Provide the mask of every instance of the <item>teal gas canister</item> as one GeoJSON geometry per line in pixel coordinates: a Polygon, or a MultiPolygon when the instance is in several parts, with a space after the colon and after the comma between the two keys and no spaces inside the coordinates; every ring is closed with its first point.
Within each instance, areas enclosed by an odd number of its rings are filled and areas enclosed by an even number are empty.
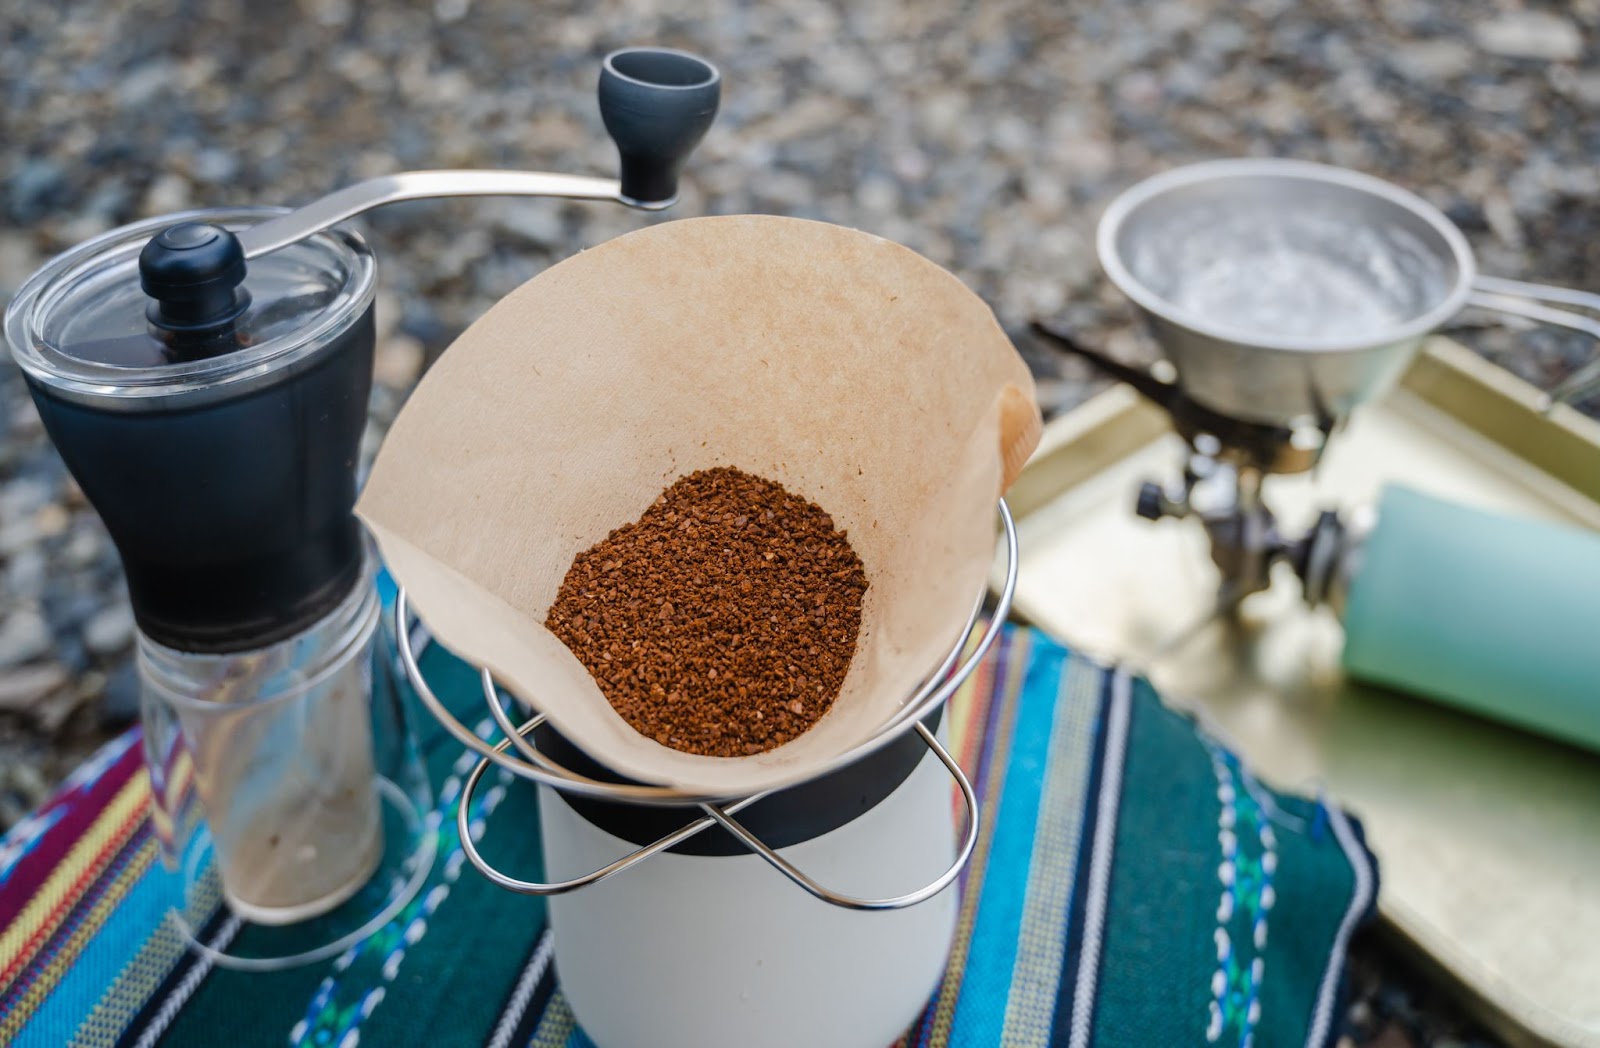
{"type": "Polygon", "coordinates": [[[1600,535],[1578,527],[1492,513],[1391,484],[1381,495],[1377,524],[1367,538],[1346,601],[1344,665],[1351,676],[1423,695],[1453,706],[1600,751],[1600,535]]]}

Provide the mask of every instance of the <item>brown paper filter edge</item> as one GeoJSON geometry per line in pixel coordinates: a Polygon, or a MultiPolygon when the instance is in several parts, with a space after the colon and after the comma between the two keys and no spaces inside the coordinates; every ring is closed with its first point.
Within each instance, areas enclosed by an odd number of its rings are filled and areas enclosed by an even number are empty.
{"type": "Polygon", "coordinates": [[[985,580],[993,549],[993,504],[1036,444],[1040,425],[1029,373],[983,303],[953,277],[906,249],[855,230],[792,219],[738,216],[672,222],[630,234],[563,262],[507,296],[462,336],[426,376],[391,429],[358,507],[419,613],[449,648],[495,671],[503,684],[604,764],[638,779],[731,796],[794,780],[873,734],[949,648],[985,580]],[[582,666],[541,624],[572,556],[638,515],[676,475],[722,463],[767,476],[824,506],[849,533],[871,578],[856,659],[834,708],[806,735],[767,753],[739,760],[680,754],[639,735],[611,710],[582,666]]]}

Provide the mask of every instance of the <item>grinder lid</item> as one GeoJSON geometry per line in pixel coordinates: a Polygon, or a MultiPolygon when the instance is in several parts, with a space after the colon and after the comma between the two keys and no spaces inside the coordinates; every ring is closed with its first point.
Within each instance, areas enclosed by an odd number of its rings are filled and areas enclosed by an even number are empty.
{"type": "Polygon", "coordinates": [[[232,233],[282,213],[279,208],[196,211],[158,217],[113,230],[57,256],[26,281],[6,312],[5,331],[14,357],[31,378],[61,397],[108,410],[139,411],[238,395],[313,357],[359,318],[374,293],[376,269],[372,252],[355,233],[334,229],[246,262],[232,233]]]}

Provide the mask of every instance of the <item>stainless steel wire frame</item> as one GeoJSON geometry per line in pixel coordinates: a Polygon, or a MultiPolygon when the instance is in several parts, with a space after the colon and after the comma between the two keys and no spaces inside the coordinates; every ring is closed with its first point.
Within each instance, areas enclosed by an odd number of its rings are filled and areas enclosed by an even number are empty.
{"type": "Polygon", "coordinates": [[[464,853],[481,874],[502,888],[523,894],[559,895],[593,884],[629,868],[715,825],[721,825],[738,841],[803,890],[825,902],[855,910],[889,910],[913,905],[937,894],[954,881],[970,857],[978,835],[979,817],[975,793],[958,764],[920,721],[954,695],[994,643],[1014,597],[1019,563],[1017,532],[1008,507],[1002,499],[998,504],[1005,558],[1004,579],[993,614],[966,660],[961,659],[981,613],[984,591],[979,593],[965,627],[940,665],[874,737],[835,758],[825,766],[752,796],[737,798],[711,796],[669,787],[604,782],[572,772],[538,751],[526,738],[547,718],[538,712],[518,727],[512,723],[490,671],[481,669],[482,693],[493,719],[507,737],[492,745],[451,715],[422,675],[410,638],[408,597],[402,587],[396,602],[396,639],[404,671],[426,708],[452,736],[481,757],[464,784],[456,818],[464,853]],[[865,899],[834,891],[820,884],[764,843],[733,816],[740,811],[779,790],[825,775],[871,754],[908,730],[915,730],[955,780],[966,808],[966,829],[954,862],[941,875],[919,889],[894,897],[865,899]],[[705,816],[586,875],[559,882],[531,882],[506,875],[483,860],[470,831],[471,796],[491,764],[557,791],[616,802],[658,806],[699,806],[705,816]],[[507,755],[514,745],[524,760],[507,755]]]}

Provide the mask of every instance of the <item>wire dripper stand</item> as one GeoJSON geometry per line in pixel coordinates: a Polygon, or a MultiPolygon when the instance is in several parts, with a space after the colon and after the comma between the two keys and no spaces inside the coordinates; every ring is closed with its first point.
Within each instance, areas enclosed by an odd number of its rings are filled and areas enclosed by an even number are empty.
{"type": "Polygon", "coordinates": [[[462,847],[469,861],[492,883],[516,893],[545,896],[561,895],[600,882],[717,825],[799,887],[822,901],[851,910],[892,910],[911,906],[937,895],[957,878],[972,854],[979,832],[979,813],[973,787],[952,756],[922,721],[942,706],[970,676],[998,636],[1014,597],[1019,561],[1016,528],[1005,501],[997,503],[1005,561],[1004,580],[990,619],[978,629],[985,592],[979,592],[964,629],[941,663],[878,734],[801,779],[807,782],[868,756],[907,731],[915,731],[952,776],[966,808],[965,831],[952,864],[943,873],[919,889],[894,897],[862,898],[838,892],[822,885],[766,844],[735,817],[739,812],[797,781],[747,797],[715,797],[663,786],[606,782],[573,772],[539,751],[528,738],[547,718],[537,711],[520,725],[514,724],[490,670],[479,670],[483,700],[504,738],[492,744],[477,735],[446,709],[421,672],[410,636],[410,618],[407,594],[402,588],[395,605],[397,645],[404,671],[427,709],[453,737],[481,758],[465,781],[456,816],[462,847]],[[704,816],[583,876],[552,883],[521,880],[494,868],[482,856],[469,830],[472,795],[491,764],[519,777],[567,794],[616,803],[665,807],[698,806],[704,816]]]}

